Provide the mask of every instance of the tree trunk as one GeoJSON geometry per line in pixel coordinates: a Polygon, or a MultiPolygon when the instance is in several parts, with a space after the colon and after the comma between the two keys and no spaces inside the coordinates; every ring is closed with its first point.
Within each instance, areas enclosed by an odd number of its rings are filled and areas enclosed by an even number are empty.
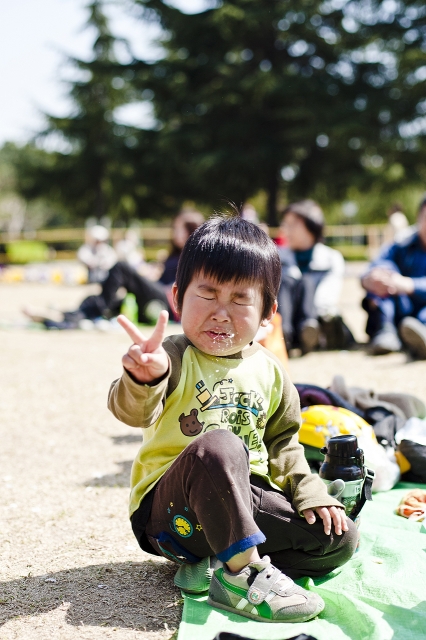
{"type": "Polygon", "coordinates": [[[270,227],[274,227],[278,226],[277,213],[278,182],[278,173],[275,169],[271,174],[268,186],[267,213],[267,222],[270,227]]]}
{"type": "Polygon", "coordinates": [[[95,206],[95,216],[99,219],[106,215],[105,206],[105,199],[103,189],[103,176],[102,171],[99,177],[98,177],[96,185],[95,206]]]}

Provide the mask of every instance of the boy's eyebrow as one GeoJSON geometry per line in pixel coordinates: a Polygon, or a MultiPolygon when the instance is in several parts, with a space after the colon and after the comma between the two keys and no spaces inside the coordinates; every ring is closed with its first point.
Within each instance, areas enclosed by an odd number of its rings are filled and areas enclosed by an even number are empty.
{"type": "Polygon", "coordinates": [[[206,284],[199,284],[197,285],[198,289],[202,289],[202,290],[214,292],[218,289],[212,285],[206,284]]]}
{"type": "Polygon", "coordinates": [[[252,294],[247,292],[237,292],[239,291],[235,292],[234,291],[233,295],[235,298],[244,299],[250,299],[252,298],[252,294]]]}
{"type": "MultiPolygon", "coordinates": [[[[218,289],[214,286],[210,284],[203,284],[203,283],[198,285],[198,289],[211,293],[216,293],[218,289]]],[[[232,294],[234,298],[245,299],[251,299],[252,297],[252,293],[250,292],[244,292],[236,291],[232,294]]]]}

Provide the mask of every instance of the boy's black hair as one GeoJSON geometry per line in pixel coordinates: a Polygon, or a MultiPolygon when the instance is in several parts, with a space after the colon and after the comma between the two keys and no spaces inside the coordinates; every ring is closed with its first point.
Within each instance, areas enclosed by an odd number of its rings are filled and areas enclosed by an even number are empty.
{"type": "Polygon", "coordinates": [[[276,246],[266,233],[256,225],[237,216],[222,217],[221,215],[211,218],[191,234],[182,251],[177,270],[176,280],[178,309],[181,309],[185,292],[195,275],[202,273],[217,280],[218,283],[247,281],[260,284],[263,297],[262,319],[268,316],[277,297],[281,278],[281,263],[276,246]]]}
{"type": "Polygon", "coordinates": [[[322,210],[316,202],[310,199],[306,199],[287,205],[283,212],[283,218],[290,212],[298,216],[303,222],[308,231],[313,235],[316,243],[322,240],[324,228],[324,216],[322,210]]]}

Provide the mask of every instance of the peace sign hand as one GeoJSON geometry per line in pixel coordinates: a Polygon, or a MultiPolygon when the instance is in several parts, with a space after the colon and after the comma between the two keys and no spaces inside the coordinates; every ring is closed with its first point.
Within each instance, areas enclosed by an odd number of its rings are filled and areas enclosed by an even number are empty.
{"type": "Polygon", "coordinates": [[[127,333],[134,343],[123,357],[122,360],[123,367],[140,383],[151,383],[155,380],[162,377],[167,371],[169,366],[168,357],[162,345],[168,320],[168,312],[163,310],[160,314],[153,332],[150,338],[146,339],[134,324],[123,315],[118,316],[117,320],[127,333]]]}

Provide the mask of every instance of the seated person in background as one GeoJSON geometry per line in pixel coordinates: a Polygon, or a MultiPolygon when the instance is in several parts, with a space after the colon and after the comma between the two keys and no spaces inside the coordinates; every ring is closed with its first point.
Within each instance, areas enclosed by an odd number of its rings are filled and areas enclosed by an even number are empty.
{"type": "Polygon", "coordinates": [[[327,348],[344,348],[353,338],[338,313],[338,303],[343,281],[345,267],[343,257],[339,252],[324,245],[322,241],[324,225],[324,218],[322,210],[313,200],[305,200],[289,204],[284,211],[282,226],[288,245],[279,249],[282,266],[282,280],[278,297],[278,310],[282,317],[283,332],[287,348],[300,347],[305,354],[318,346],[321,338],[327,348]]]}
{"type": "Polygon", "coordinates": [[[138,321],[142,323],[151,323],[156,321],[161,311],[166,310],[175,317],[171,297],[171,288],[175,278],[180,254],[186,241],[193,231],[205,221],[202,214],[196,211],[183,210],[174,220],[172,232],[172,247],[170,256],[166,259],[161,277],[155,282],[144,276],[139,274],[137,270],[126,261],[117,262],[109,271],[106,278],[101,284],[102,289],[100,294],[88,296],[82,302],[77,310],[60,313],[60,316],[51,317],[35,313],[31,310],[25,308],[24,313],[34,321],[43,323],[47,328],[58,329],[73,329],[78,328],[82,320],[94,320],[101,317],[112,318],[119,314],[124,297],[122,291],[134,294],[138,308],[138,321]]]}
{"type": "Polygon", "coordinates": [[[145,264],[144,259],[143,248],[141,244],[139,230],[136,228],[128,228],[126,231],[123,239],[119,240],[113,245],[116,253],[118,262],[125,261],[135,268],[138,269],[145,264]]]}
{"type": "Polygon", "coordinates": [[[175,314],[172,303],[171,288],[175,280],[179,258],[187,239],[204,221],[204,217],[200,212],[192,210],[183,210],[175,219],[173,223],[172,234],[171,252],[165,261],[163,271],[158,281],[154,282],[140,274],[126,262],[118,262],[110,271],[107,278],[102,284],[102,292],[100,297],[107,311],[101,314],[109,317],[119,315],[122,299],[117,294],[121,288],[135,295],[138,306],[139,322],[146,323],[155,322],[161,310],[166,309],[174,318],[175,314]]]}
{"type": "Polygon", "coordinates": [[[407,218],[403,212],[402,204],[396,203],[391,206],[387,212],[388,222],[385,228],[385,241],[389,243],[393,242],[397,242],[406,238],[414,231],[410,226],[407,218]]]}
{"type": "Polygon", "coordinates": [[[362,277],[361,282],[368,294],[363,301],[363,307],[368,313],[366,332],[370,337],[370,350],[372,354],[377,355],[400,351],[402,347],[401,340],[414,356],[426,360],[426,198],[419,204],[417,227],[408,238],[384,247],[378,258],[372,262],[366,274],[362,277]]]}
{"type": "Polygon", "coordinates": [[[106,278],[111,267],[116,263],[117,259],[115,250],[108,244],[109,232],[107,228],[101,225],[95,225],[86,229],[86,241],[79,249],[77,253],[77,258],[88,268],[88,283],[95,283],[101,282],[106,278]]]}
{"type": "Polygon", "coordinates": [[[164,268],[162,274],[159,279],[159,282],[168,287],[172,286],[175,280],[179,258],[186,241],[193,232],[205,221],[203,214],[195,210],[187,209],[183,209],[173,221],[171,248],[169,255],[164,263],[164,268]]]}

